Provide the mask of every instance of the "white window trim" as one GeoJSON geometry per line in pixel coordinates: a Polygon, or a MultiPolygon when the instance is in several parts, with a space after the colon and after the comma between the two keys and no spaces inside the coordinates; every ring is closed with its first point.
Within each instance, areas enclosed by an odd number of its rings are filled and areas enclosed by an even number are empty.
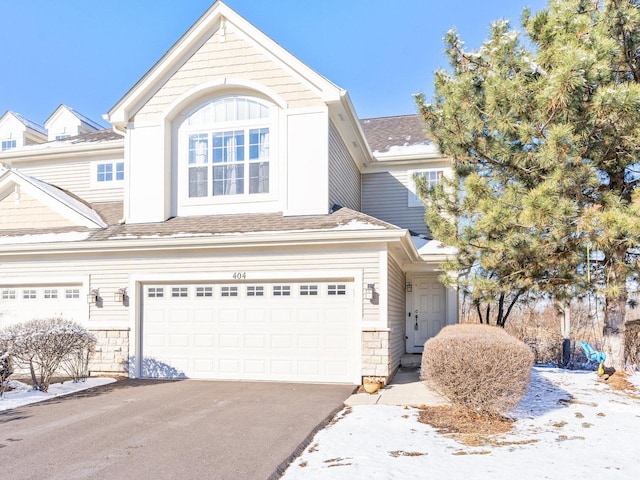
{"type": "Polygon", "coordinates": [[[3,139],[0,139],[0,151],[2,151],[2,152],[11,150],[17,148],[18,146],[17,140],[14,138],[7,138],[3,139]],[[3,147],[2,144],[4,142],[13,142],[13,145],[7,148],[3,147]]]}
{"type": "Polygon", "coordinates": [[[91,179],[90,183],[92,189],[99,189],[120,188],[124,187],[125,180],[127,175],[127,170],[125,164],[124,179],[120,180],[116,180],[116,167],[118,163],[124,163],[124,159],[117,159],[113,160],[103,160],[90,162],[90,171],[91,179]],[[113,179],[109,181],[105,181],[99,182],[97,179],[98,165],[111,164],[112,166],[113,179]]]}
{"type": "MultiPolygon", "coordinates": [[[[278,163],[279,131],[280,114],[278,106],[263,98],[249,95],[230,94],[219,96],[214,99],[221,99],[227,97],[235,97],[251,99],[269,108],[269,118],[237,121],[206,125],[190,126],[186,123],[191,113],[195,112],[215,98],[211,98],[201,103],[184,116],[178,130],[178,173],[177,178],[178,210],[187,209],[182,214],[200,214],[200,210],[190,211],[190,207],[196,208],[215,205],[229,205],[247,203],[259,203],[272,202],[278,199],[279,181],[279,171],[281,167],[278,163]],[[188,171],[189,167],[189,135],[197,133],[209,133],[243,129],[247,130],[251,128],[269,128],[269,193],[248,193],[248,187],[243,194],[196,197],[189,197],[188,171]]],[[[245,152],[245,178],[249,177],[249,169],[248,152],[245,152]]],[[[209,165],[213,166],[211,157],[209,165]]]]}
{"type": "Polygon", "coordinates": [[[416,207],[423,207],[424,209],[424,204],[417,194],[417,188],[414,179],[414,174],[423,174],[433,172],[442,172],[441,178],[446,176],[446,168],[429,168],[425,169],[410,170],[407,172],[408,176],[408,185],[407,206],[411,208],[416,207]]]}

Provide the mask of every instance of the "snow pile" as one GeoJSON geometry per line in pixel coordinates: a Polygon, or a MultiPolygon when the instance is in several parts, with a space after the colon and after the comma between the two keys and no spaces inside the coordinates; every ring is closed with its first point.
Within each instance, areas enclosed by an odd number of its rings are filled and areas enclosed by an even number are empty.
{"type": "Polygon", "coordinates": [[[116,380],[112,378],[96,377],[91,377],[82,382],[75,382],[69,381],[62,383],[51,384],[47,393],[35,390],[29,385],[16,380],[9,380],[7,383],[13,390],[6,392],[0,400],[0,411],[7,410],[34,403],[69,394],[95,387],[115,382],[116,380]]]}
{"type": "MultiPolygon", "coordinates": [[[[378,405],[353,406],[343,409],[328,427],[318,433],[301,456],[293,462],[282,478],[286,480],[363,478],[375,479],[416,478],[445,478],[456,479],[489,478],[493,480],[579,478],[636,479],[640,468],[636,433],[640,430],[640,394],[616,391],[598,380],[595,372],[580,372],[546,368],[536,368],[528,391],[514,414],[517,420],[510,433],[479,438],[473,446],[466,445],[449,436],[437,433],[431,426],[418,422],[419,409],[378,405]]],[[[631,378],[636,386],[640,386],[640,374],[631,378]]]]}

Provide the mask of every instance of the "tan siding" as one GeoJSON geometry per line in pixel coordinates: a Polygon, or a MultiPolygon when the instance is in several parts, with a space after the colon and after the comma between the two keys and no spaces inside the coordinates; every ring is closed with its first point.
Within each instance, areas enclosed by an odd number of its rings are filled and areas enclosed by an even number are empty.
{"type": "Polygon", "coordinates": [[[0,201],[0,230],[27,228],[51,228],[75,226],[75,224],[39,201],[27,194],[23,192],[17,197],[14,191],[0,201]]]}
{"type": "Polygon", "coordinates": [[[390,368],[392,372],[399,367],[400,363],[401,357],[406,351],[406,344],[405,340],[406,330],[406,322],[405,318],[406,312],[405,276],[399,265],[389,255],[388,264],[388,323],[391,330],[390,343],[389,348],[391,357],[390,368]]]}
{"type": "Polygon", "coordinates": [[[425,207],[408,207],[408,174],[406,170],[396,172],[389,172],[371,173],[362,175],[362,212],[403,228],[409,229],[417,233],[429,234],[428,228],[424,222],[425,207]]]}
{"type": "MultiPolygon", "coordinates": [[[[142,272],[153,274],[198,274],[210,272],[228,272],[230,280],[233,272],[246,271],[249,279],[252,271],[272,271],[277,278],[277,271],[300,271],[348,269],[363,270],[364,283],[379,283],[379,249],[353,246],[341,249],[323,248],[304,249],[300,248],[264,249],[259,252],[226,249],[212,252],[156,253],[133,255],[119,255],[112,253],[100,257],[88,255],[67,255],[54,258],[33,258],[29,262],[16,257],[2,258],[2,272],[4,278],[23,277],[27,271],[29,276],[45,280],[52,277],[79,275],[90,275],[90,288],[99,289],[104,301],[102,306],[91,306],[90,322],[107,321],[111,327],[129,323],[129,308],[113,301],[113,295],[118,289],[128,285],[130,276],[142,272]]],[[[378,306],[368,301],[363,301],[363,321],[376,322],[379,317],[378,306]]]]}
{"type": "Polygon", "coordinates": [[[361,175],[354,161],[332,122],[330,122],[329,135],[329,207],[337,204],[357,211],[361,211],[361,175]]]}
{"type": "Polygon", "coordinates": [[[225,41],[221,41],[218,31],[189,59],[178,70],[135,115],[135,121],[144,122],[155,122],[171,101],[191,88],[205,82],[227,78],[240,78],[257,82],[273,90],[283,98],[291,108],[303,108],[322,105],[316,94],[307,88],[248,42],[229,25],[226,30],[225,41]]]}
{"type": "Polygon", "coordinates": [[[123,187],[100,189],[91,189],[91,169],[89,160],[82,161],[53,161],[45,164],[25,165],[19,167],[20,172],[73,193],[84,200],[90,203],[104,202],[123,201],[124,195],[124,191],[123,187]]]}

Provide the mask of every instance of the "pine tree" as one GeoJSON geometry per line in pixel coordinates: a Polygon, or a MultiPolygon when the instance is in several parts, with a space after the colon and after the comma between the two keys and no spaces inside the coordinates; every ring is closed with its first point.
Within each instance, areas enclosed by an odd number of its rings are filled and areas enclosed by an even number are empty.
{"type": "Polygon", "coordinates": [[[454,177],[431,191],[422,190],[427,207],[427,221],[437,239],[459,248],[459,255],[445,267],[450,270],[462,269],[462,281],[468,283],[479,300],[546,293],[564,299],[590,288],[596,288],[605,300],[604,348],[608,355],[608,363],[618,369],[624,366],[624,320],[629,286],[638,281],[640,245],[640,82],[640,1],[634,0],[551,0],[547,8],[533,15],[525,9],[522,20],[523,34],[512,29],[507,21],[494,22],[487,41],[478,50],[468,51],[455,31],[448,32],[445,41],[451,70],[436,71],[434,103],[427,104],[423,95],[417,97],[418,106],[442,152],[453,160],[454,177]],[[599,264],[602,284],[589,284],[585,269],[587,246],[605,259],[599,264]]]}

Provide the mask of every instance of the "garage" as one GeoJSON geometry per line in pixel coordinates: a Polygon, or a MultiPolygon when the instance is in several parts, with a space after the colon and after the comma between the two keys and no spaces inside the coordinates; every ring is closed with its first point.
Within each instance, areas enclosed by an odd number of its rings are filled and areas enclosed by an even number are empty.
{"type": "Polygon", "coordinates": [[[81,293],[82,285],[72,284],[32,284],[28,285],[0,285],[0,327],[37,318],[49,318],[58,316],[84,324],[88,317],[88,309],[86,299],[84,302],[81,293]]]}
{"type": "Polygon", "coordinates": [[[353,281],[332,280],[328,281],[301,281],[291,282],[146,284],[141,287],[141,320],[140,324],[141,376],[145,377],[285,381],[336,383],[354,383],[359,367],[360,338],[356,323],[353,281]]]}

